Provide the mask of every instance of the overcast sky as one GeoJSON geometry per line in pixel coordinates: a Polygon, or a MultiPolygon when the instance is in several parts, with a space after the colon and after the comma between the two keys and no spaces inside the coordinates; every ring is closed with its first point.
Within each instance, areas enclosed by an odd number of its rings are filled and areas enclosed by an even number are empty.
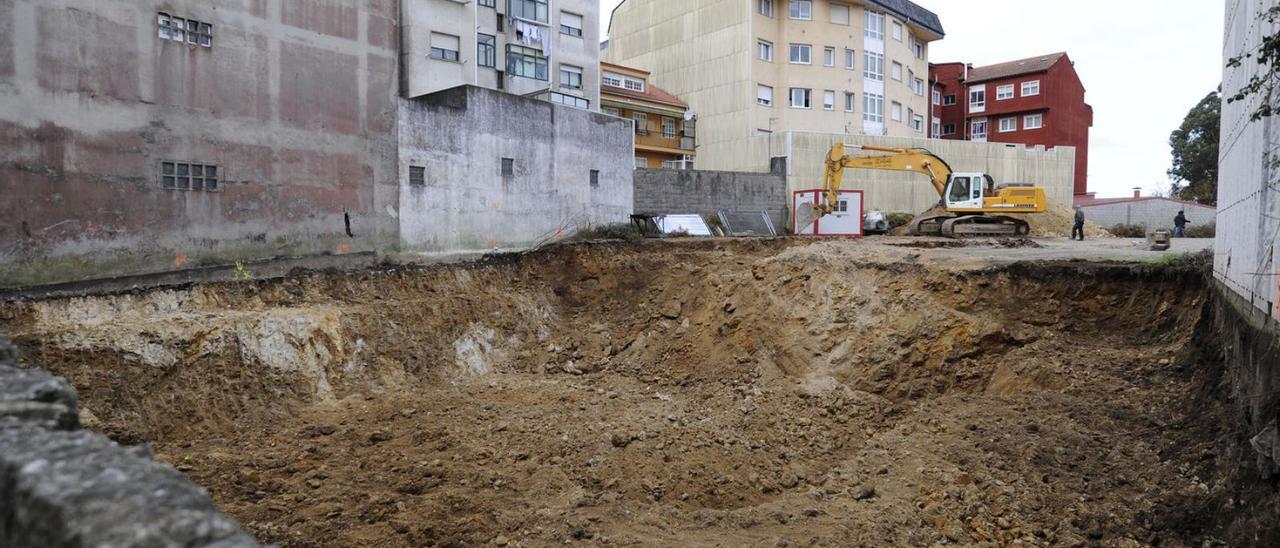
{"type": "MultiPolygon", "coordinates": [[[[1089,187],[1103,197],[1130,195],[1132,186],[1143,187],[1145,193],[1170,186],[1166,172],[1170,164],[1168,137],[1195,104],[1220,84],[1224,3],[1212,0],[1081,0],[1070,2],[1049,2],[1041,0],[915,0],[939,15],[948,36],[931,46],[931,62],[964,61],[978,66],[1060,51],[1069,53],[1087,90],[1086,99],[1093,107],[1095,118],[1091,136],[1089,187]]],[[[611,12],[621,0],[601,0],[605,33],[611,12]]]]}

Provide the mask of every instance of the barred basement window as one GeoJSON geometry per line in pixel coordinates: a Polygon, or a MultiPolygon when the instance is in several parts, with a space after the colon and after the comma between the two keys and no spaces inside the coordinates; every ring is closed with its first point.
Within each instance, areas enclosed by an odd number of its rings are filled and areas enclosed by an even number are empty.
{"type": "Polygon", "coordinates": [[[508,177],[514,176],[514,159],[510,158],[501,158],[501,173],[503,177],[508,177]]]}
{"type": "Polygon", "coordinates": [[[161,178],[162,188],[173,190],[217,191],[219,187],[217,166],[211,164],[176,162],[166,162],[161,162],[161,178]]]}
{"type": "Polygon", "coordinates": [[[419,166],[409,166],[409,184],[412,186],[425,186],[425,167],[419,166]]]}
{"type": "Polygon", "coordinates": [[[589,183],[591,188],[598,188],[600,183],[599,182],[599,170],[590,170],[589,177],[589,183]]]}
{"type": "Polygon", "coordinates": [[[212,47],[213,25],[190,19],[186,19],[161,12],[157,17],[159,38],[206,47],[212,47]]]}

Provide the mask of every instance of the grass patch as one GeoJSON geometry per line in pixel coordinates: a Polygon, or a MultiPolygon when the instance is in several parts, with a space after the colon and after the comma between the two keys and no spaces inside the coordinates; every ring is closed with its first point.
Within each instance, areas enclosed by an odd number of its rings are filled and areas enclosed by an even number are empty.
{"type": "Polygon", "coordinates": [[[629,223],[616,223],[610,224],[586,227],[575,232],[568,240],[573,241],[612,240],[621,240],[632,242],[641,240],[645,237],[635,226],[629,223]]]}

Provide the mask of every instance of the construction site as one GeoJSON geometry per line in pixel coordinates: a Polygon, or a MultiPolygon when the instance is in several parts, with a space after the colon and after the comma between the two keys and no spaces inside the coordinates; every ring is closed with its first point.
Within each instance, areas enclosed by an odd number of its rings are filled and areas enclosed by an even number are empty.
{"type": "Polygon", "coordinates": [[[1030,240],[980,241],[942,246],[906,237],[880,241],[836,242],[721,240],[572,244],[456,266],[378,268],[354,272],[294,272],[279,279],[202,284],[10,302],[0,307],[0,330],[11,334],[27,360],[68,379],[79,393],[81,422],[123,444],[151,443],[157,456],[207,489],[219,507],[262,541],[288,546],[548,545],[582,541],[595,545],[908,546],[956,545],[1107,546],[1249,545],[1248,538],[1277,540],[1274,491],[1238,477],[1239,463],[1253,457],[1238,446],[1218,329],[1203,258],[1188,254],[1174,261],[1073,262],[1030,240]]]}

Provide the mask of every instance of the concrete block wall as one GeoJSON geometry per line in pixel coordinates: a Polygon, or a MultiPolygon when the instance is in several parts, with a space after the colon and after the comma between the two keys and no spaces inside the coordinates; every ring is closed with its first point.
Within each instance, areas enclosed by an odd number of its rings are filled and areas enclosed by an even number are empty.
{"type": "MultiPolygon", "coordinates": [[[[1028,149],[1022,145],[927,139],[798,132],[754,136],[749,144],[751,163],[741,169],[756,172],[768,172],[770,158],[786,157],[788,161],[788,192],[821,188],[827,155],[832,145],[838,143],[906,148],[925,148],[947,161],[955,171],[975,171],[989,173],[997,182],[1031,182],[1043,187],[1052,202],[1068,208],[1073,204],[1075,149],[1070,147],[1028,149]]],[[[872,170],[848,170],[845,175],[843,189],[864,191],[865,207],[890,212],[922,212],[936,204],[940,198],[925,176],[919,174],[872,170]]]]}
{"type": "Polygon", "coordinates": [[[0,3],[0,213],[0,288],[230,263],[240,259],[355,252],[395,246],[398,226],[387,208],[396,204],[397,5],[391,0],[7,0],[0,3]],[[163,189],[160,170],[165,161],[217,165],[218,191],[163,189]],[[161,13],[213,25],[210,47],[160,37],[159,18],[161,13]]]}
{"type": "Polygon", "coordinates": [[[117,546],[258,547],[259,543],[228,517],[218,511],[204,489],[192,483],[172,467],[153,461],[146,446],[124,448],[101,436],[79,429],[76,391],[64,380],[41,370],[19,369],[15,347],[0,337],[0,546],[66,548],[117,546]]]}
{"type": "Polygon", "coordinates": [[[401,246],[403,250],[432,253],[518,249],[553,240],[586,226],[627,222],[633,206],[633,134],[629,120],[472,86],[463,86],[400,102],[400,198],[401,246]],[[425,170],[421,186],[409,180],[413,167],[425,170]],[[504,159],[510,160],[511,175],[503,175],[504,159]]]}
{"type": "Polygon", "coordinates": [[[1119,224],[1140,225],[1150,230],[1162,228],[1173,230],[1173,219],[1179,211],[1184,211],[1192,226],[1212,225],[1215,221],[1216,209],[1213,207],[1175,200],[1159,198],[1151,198],[1138,200],[1086,206],[1082,207],[1087,219],[1103,227],[1111,227],[1119,224]]]}
{"type": "Polygon", "coordinates": [[[635,171],[635,192],[634,211],[639,214],[669,214],[692,213],[711,216],[721,209],[749,211],[767,211],[776,228],[781,231],[786,225],[787,211],[786,177],[784,171],[764,174],[720,171],[639,169],[635,171]]]}

